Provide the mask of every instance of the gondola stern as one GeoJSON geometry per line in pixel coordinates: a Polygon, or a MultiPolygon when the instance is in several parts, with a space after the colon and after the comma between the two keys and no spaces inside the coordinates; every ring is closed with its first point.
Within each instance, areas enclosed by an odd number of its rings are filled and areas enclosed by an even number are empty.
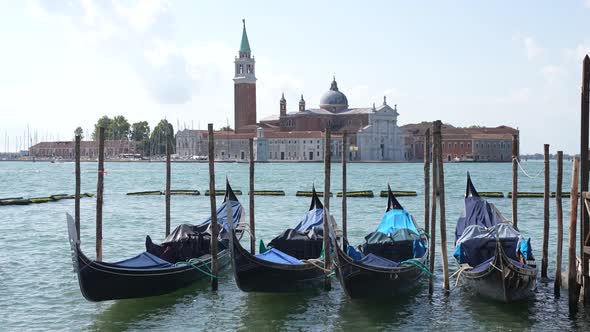
{"type": "Polygon", "coordinates": [[[386,212],[394,209],[398,209],[403,210],[403,206],[399,202],[394,195],[392,191],[389,182],[387,187],[388,189],[388,200],[386,212]]]}

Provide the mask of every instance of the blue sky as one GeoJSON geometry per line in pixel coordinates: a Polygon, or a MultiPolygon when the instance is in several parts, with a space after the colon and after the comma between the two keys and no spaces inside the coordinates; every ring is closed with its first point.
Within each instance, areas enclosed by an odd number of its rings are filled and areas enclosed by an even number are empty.
{"type": "Polygon", "coordinates": [[[321,94],[328,89],[333,73],[352,107],[363,107],[382,102],[383,95],[387,95],[389,104],[398,104],[399,124],[439,119],[455,125],[508,125],[520,128],[522,153],[540,152],[544,143],[550,143],[552,152],[561,149],[568,153],[578,152],[581,64],[582,56],[590,51],[590,0],[556,1],[322,1],[239,1],[78,1],[29,0],[25,1],[1,1],[0,40],[2,47],[0,66],[0,151],[5,151],[5,137],[10,137],[10,150],[15,150],[28,125],[41,138],[70,139],[77,125],[90,131],[99,116],[124,114],[130,122],[148,120],[152,128],[162,117],[182,127],[205,128],[210,121],[218,127],[233,122],[233,60],[239,46],[242,26],[241,19],[245,18],[252,51],[257,61],[258,119],[277,112],[281,91],[285,92],[289,110],[296,110],[299,94],[303,94],[309,107],[317,106],[321,94]]]}

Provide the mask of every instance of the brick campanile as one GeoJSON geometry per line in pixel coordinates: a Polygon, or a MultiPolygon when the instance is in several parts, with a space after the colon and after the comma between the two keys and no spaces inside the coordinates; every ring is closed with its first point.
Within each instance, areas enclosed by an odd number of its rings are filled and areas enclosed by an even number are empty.
{"type": "Polygon", "coordinates": [[[256,129],[256,88],[255,65],[255,61],[251,54],[249,43],[246,32],[245,23],[243,19],[243,32],[239,52],[239,56],[235,58],[234,93],[234,122],[235,132],[254,132],[256,129]]]}

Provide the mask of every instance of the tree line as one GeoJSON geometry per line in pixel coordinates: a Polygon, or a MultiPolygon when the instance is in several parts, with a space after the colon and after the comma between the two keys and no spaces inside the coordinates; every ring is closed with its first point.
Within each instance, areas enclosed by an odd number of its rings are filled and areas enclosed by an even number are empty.
{"type": "MultiPolygon", "coordinates": [[[[99,118],[92,133],[92,139],[97,140],[100,126],[105,128],[105,140],[127,140],[136,145],[136,151],[146,156],[151,155],[165,155],[167,138],[170,140],[173,154],[175,151],[176,139],[174,133],[174,128],[166,119],[162,119],[151,131],[147,121],[141,121],[130,124],[124,116],[120,115],[110,118],[106,115],[99,118]]],[[[77,135],[83,136],[83,131],[81,127],[77,127],[74,132],[77,135]]]]}

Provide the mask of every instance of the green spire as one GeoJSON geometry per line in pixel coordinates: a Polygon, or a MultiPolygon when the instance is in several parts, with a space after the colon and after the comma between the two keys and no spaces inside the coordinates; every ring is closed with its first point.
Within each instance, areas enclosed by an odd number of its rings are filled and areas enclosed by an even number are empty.
{"type": "Polygon", "coordinates": [[[249,43],[246,31],[245,24],[245,19],[243,19],[243,31],[240,48],[239,52],[251,53],[249,52],[251,52],[249,43]]]}

